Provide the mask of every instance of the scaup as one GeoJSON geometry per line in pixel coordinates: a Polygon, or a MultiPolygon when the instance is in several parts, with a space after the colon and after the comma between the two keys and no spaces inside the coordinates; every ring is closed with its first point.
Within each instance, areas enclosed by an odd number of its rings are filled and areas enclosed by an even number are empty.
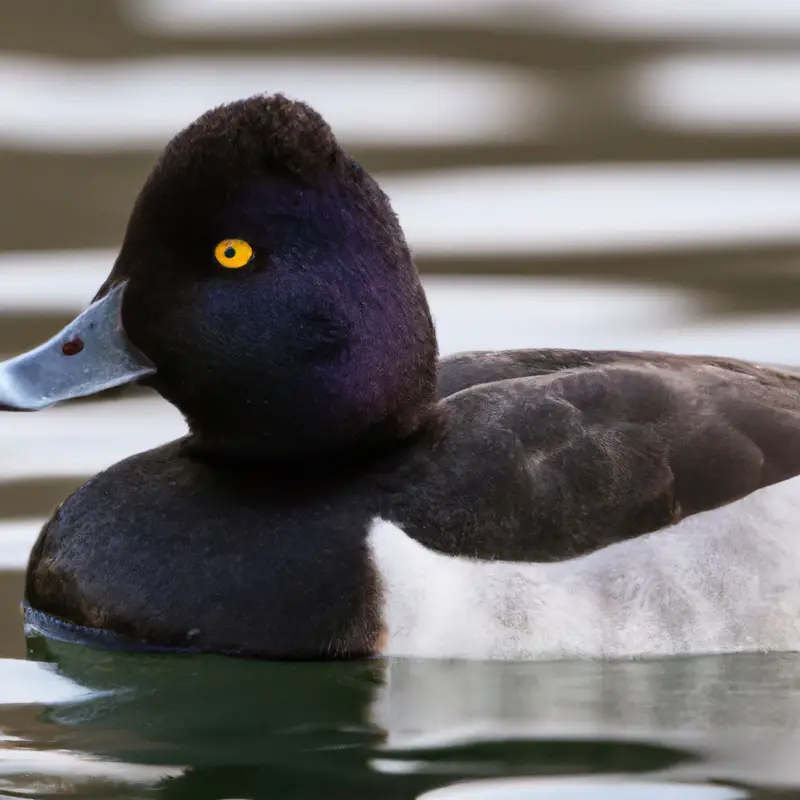
{"type": "Polygon", "coordinates": [[[89,480],[58,507],[34,545],[27,573],[26,610],[29,628],[94,644],[279,658],[359,657],[381,655],[494,658],[610,657],[768,649],[794,650],[800,646],[800,539],[794,530],[800,499],[800,378],[786,371],[727,359],[644,353],[537,350],[467,353],[439,360],[434,327],[414,262],[389,201],[369,174],[339,147],[326,121],[305,104],[277,95],[254,97],[212,109],[176,136],[166,147],[135,202],[118,258],[91,305],[62,332],[36,350],[0,364],[0,404],[8,410],[32,410],[135,380],[151,386],[183,413],[190,429],[184,438],[125,460],[89,480]]]}

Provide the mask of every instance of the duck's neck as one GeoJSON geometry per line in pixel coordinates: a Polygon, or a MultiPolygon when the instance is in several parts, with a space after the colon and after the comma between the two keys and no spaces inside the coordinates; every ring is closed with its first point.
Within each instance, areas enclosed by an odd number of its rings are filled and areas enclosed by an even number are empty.
{"type": "Polygon", "coordinates": [[[249,463],[268,473],[274,473],[284,478],[317,479],[334,474],[340,477],[368,468],[372,464],[390,459],[406,451],[434,431],[439,422],[439,414],[435,406],[430,406],[424,414],[402,426],[396,420],[361,428],[347,437],[331,438],[329,430],[300,424],[284,426],[285,436],[273,436],[260,432],[251,436],[242,436],[240,432],[221,429],[192,430],[184,443],[184,452],[191,457],[216,464],[235,463],[249,463]]]}
{"type": "Polygon", "coordinates": [[[380,407],[343,404],[341,396],[320,391],[316,396],[299,398],[289,404],[279,403],[286,413],[281,413],[265,398],[263,409],[255,409],[245,406],[232,410],[234,416],[214,419],[188,419],[191,430],[186,445],[194,456],[211,459],[243,459],[284,466],[288,469],[314,463],[325,464],[354,465],[379,458],[421,437],[430,429],[437,417],[436,408],[431,399],[425,398],[407,408],[381,413],[380,407]]]}
{"type": "MultiPolygon", "coordinates": [[[[426,331],[417,320],[414,325],[395,327],[393,335],[381,336],[381,331],[365,330],[361,338],[348,337],[346,348],[324,348],[311,356],[294,353],[270,376],[240,376],[240,386],[232,380],[220,382],[218,390],[206,387],[204,400],[185,414],[191,430],[190,443],[194,452],[211,457],[237,457],[278,463],[364,460],[391,450],[425,433],[436,416],[435,392],[438,355],[432,326],[426,331]],[[206,395],[210,391],[216,392],[213,398],[206,395]]],[[[425,307],[423,316],[426,325],[431,324],[425,307]]]]}

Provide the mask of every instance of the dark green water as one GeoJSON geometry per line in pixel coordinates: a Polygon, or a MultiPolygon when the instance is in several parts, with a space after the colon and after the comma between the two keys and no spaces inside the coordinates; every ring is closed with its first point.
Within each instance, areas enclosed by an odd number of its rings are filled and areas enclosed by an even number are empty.
{"type": "MultiPolygon", "coordinates": [[[[48,797],[62,791],[88,797],[239,798],[415,798],[438,787],[513,778],[526,786],[525,794],[512,794],[510,785],[498,797],[551,797],[550,791],[567,777],[582,781],[581,797],[603,796],[601,788],[624,781],[673,786],[677,797],[689,796],[687,786],[741,788],[747,797],[791,797],[800,777],[796,756],[800,707],[800,658],[781,656],[749,656],[629,663],[502,664],[406,661],[327,664],[282,664],[233,661],[215,657],[191,658],[123,655],[31,641],[30,658],[50,663],[46,669],[29,661],[20,678],[49,702],[0,706],[0,725],[7,737],[0,762],[0,790],[12,796],[48,797]]],[[[640,787],[638,797],[659,797],[651,789],[640,787]]]]}
{"type": "MultiPolygon", "coordinates": [[[[132,201],[161,144],[206,105],[258,91],[284,91],[327,105],[349,150],[384,182],[401,215],[428,288],[444,352],[475,347],[600,346],[702,351],[799,364],[800,329],[800,17],[790,0],[728,2],[705,14],[687,0],[491,3],[272,3],[219,2],[167,0],[3,0],[0,17],[0,355],[16,352],[48,337],[89,300],[112,263],[132,201]]],[[[637,797],[702,797],[800,797],[800,657],[748,656],[618,664],[469,664],[459,663],[279,664],[113,654],[25,641],[18,607],[27,552],[43,519],[72,488],[113,461],[181,433],[181,422],[169,407],[138,390],[19,418],[0,414],[0,797],[197,798],[415,798],[458,783],[452,798],[637,797]],[[499,788],[486,781],[515,779],[499,788]]]]}

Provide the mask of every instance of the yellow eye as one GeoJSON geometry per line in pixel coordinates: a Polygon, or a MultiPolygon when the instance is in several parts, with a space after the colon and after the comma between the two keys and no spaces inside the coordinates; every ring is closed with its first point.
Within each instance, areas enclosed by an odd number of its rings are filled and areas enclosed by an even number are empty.
{"type": "Polygon", "coordinates": [[[246,241],[238,239],[226,239],[217,244],[214,252],[216,260],[225,268],[234,269],[240,268],[246,265],[253,258],[253,249],[246,241]]]}

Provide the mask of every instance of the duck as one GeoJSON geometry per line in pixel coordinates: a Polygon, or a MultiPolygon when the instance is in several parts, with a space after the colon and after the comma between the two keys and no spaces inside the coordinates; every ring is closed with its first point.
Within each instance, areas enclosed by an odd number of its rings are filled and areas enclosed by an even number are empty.
{"type": "Polygon", "coordinates": [[[84,312],[41,346],[0,363],[0,409],[29,412],[133,382],[151,388],[183,414],[188,432],[177,440],[127,458],[86,481],[56,508],[31,549],[23,603],[27,632],[90,646],[284,660],[354,659],[391,657],[514,660],[642,658],[743,651],[794,651],[800,643],[800,374],[789,369],[720,357],[641,352],[534,349],[465,352],[440,359],[435,328],[413,256],[389,199],[371,175],[341,147],[327,121],[307,104],[280,94],[261,94],[211,108],[165,146],[136,198],[112,271],[84,312]]]}

